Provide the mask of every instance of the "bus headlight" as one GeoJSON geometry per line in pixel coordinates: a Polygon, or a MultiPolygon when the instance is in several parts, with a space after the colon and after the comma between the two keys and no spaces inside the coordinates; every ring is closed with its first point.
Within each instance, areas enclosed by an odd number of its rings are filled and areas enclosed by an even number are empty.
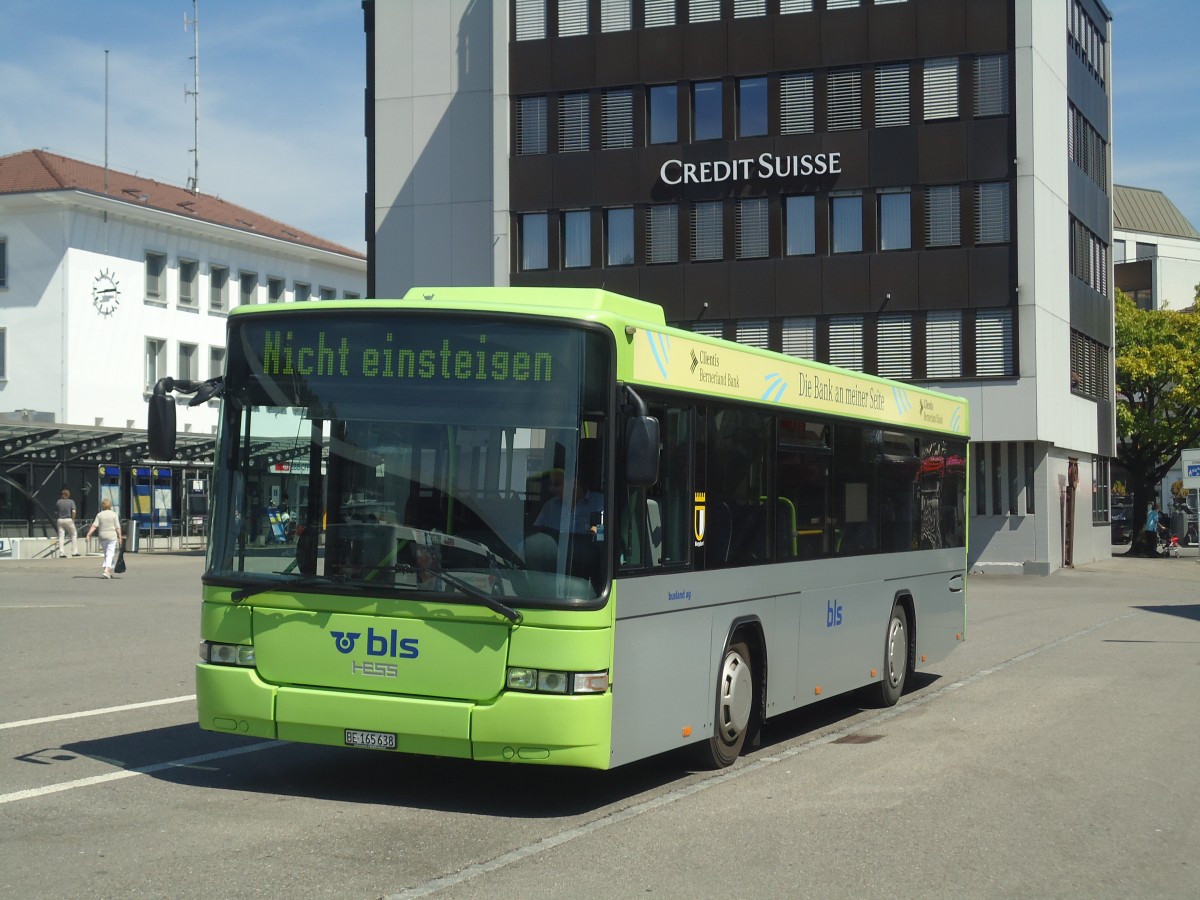
{"type": "Polygon", "coordinates": [[[217,665],[255,667],[255,651],[253,646],[202,641],[200,645],[200,656],[201,662],[217,665]]]}
{"type": "Polygon", "coordinates": [[[609,676],[607,671],[599,672],[575,673],[519,667],[511,667],[507,670],[506,685],[509,690],[561,694],[605,693],[609,686],[609,676]]]}

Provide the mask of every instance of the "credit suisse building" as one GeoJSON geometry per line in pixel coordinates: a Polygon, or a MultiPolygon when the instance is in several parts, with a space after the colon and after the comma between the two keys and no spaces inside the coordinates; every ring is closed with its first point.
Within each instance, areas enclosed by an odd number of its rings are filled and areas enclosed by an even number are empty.
{"type": "Polygon", "coordinates": [[[663,305],[668,320],[685,328],[961,394],[972,402],[971,566],[980,571],[1043,573],[1109,556],[1109,458],[1114,453],[1110,14],[1097,0],[366,0],[369,290],[375,296],[398,296],[413,285],[599,286],[663,305]]]}

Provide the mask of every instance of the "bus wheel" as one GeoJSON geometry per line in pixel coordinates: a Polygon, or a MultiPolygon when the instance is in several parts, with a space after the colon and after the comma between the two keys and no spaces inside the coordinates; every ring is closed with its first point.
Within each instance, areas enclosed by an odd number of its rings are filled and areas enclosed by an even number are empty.
{"type": "Polygon", "coordinates": [[[902,694],[906,683],[909,666],[909,624],[906,609],[897,603],[892,610],[887,628],[881,681],[869,687],[869,695],[874,705],[885,707],[895,706],[902,694]]]}
{"type": "Polygon", "coordinates": [[[754,690],[750,653],[746,645],[740,642],[732,644],[726,649],[718,673],[718,683],[715,734],[697,747],[700,762],[707,768],[724,768],[735,762],[742,750],[750,723],[753,704],[754,690]]]}

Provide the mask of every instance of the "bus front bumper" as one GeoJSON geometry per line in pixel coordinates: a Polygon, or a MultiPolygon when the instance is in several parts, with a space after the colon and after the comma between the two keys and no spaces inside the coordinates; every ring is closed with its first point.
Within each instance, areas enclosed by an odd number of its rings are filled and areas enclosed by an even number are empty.
{"type": "Polygon", "coordinates": [[[257,737],[345,747],[346,729],[395,734],[397,752],[500,762],[518,762],[609,769],[612,713],[611,693],[582,696],[503,692],[490,704],[287,686],[277,687],[261,680],[254,669],[201,664],[197,665],[196,686],[199,725],[206,730],[257,737]]]}

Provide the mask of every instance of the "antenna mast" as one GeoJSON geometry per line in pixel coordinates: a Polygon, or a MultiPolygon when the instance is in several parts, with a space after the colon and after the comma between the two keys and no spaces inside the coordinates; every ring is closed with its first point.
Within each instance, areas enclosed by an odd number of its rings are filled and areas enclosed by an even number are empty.
{"type": "Polygon", "coordinates": [[[187,190],[195,194],[198,190],[198,159],[199,137],[199,63],[198,0],[193,0],[193,17],[189,20],[184,13],[184,27],[186,32],[189,25],[193,27],[194,39],[194,54],[191,58],[194,63],[194,78],[193,89],[189,90],[185,87],[185,102],[188,97],[193,98],[194,108],[194,145],[190,152],[193,156],[193,173],[188,179],[187,190]]]}

